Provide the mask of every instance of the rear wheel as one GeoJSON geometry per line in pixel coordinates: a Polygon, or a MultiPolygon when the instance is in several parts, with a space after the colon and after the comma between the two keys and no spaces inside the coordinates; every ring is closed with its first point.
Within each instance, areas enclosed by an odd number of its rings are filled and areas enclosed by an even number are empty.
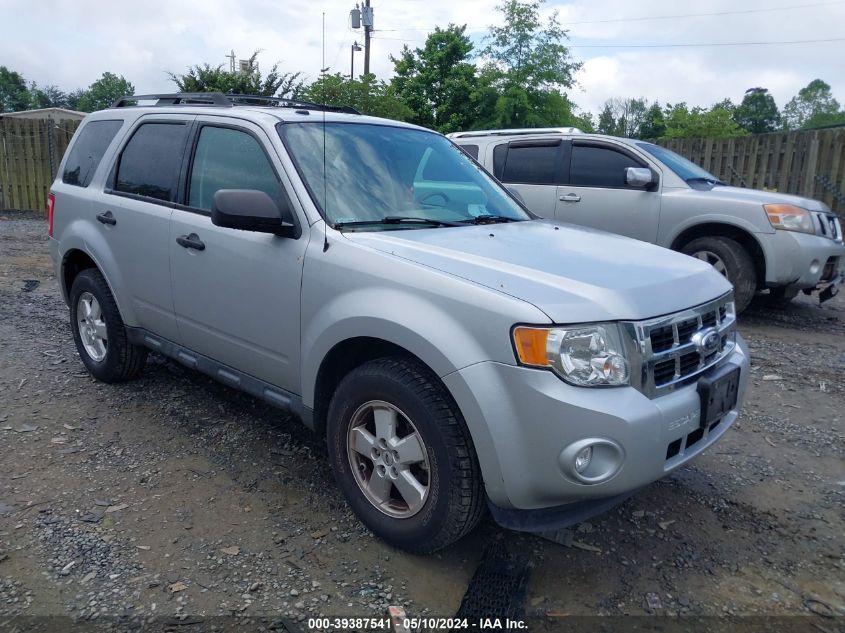
{"type": "Polygon", "coordinates": [[[757,278],[754,264],[749,254],[737,241],[724,237],[704,237],[695,239],[683,247],[682,252],[710,264],[730,281],[734,287],[734,297],[737,313],[744,311],[753,299],[757,285],[757,278]]]}
{"type": "Polygon", "coordinates": [[[110,383],[126,381],[141,373],[148,354],[146,348],[131,344],[128,340],[125,327],[112,294],[104,278],[98,270],[92,268],[81,271],[73,281],[70,293],[70,317],[73,336],[79,355],[89,372],[99,380],[110,383]]]}
{"type": "Polygon", "coordinates": [[[385,358],[369,362],[355,369],[340,382],[329,407],[327,430],[330,461],[339,487],[356,515],[378,536],[392,545],[415,553],[429,553],[445,547],[470,531],[477,523],[483,510],[484,493],[476,456],[469,433],[451,397],[435,376],[417,362],[402,358],[385,358]]]}

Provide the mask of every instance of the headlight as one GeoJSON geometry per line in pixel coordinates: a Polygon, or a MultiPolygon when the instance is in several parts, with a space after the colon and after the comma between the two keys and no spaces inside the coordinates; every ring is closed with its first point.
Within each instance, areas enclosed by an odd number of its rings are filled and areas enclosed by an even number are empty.
{"type": "Polygon", "coordinates": [[[527,366],[550,368],[566,381],[576,386],[620,386],[630,384],[630,367],[624,351],[619,328],[616,324],[585,325],[568,328],[558,327],[539,327],[519,326],[513,329],[514,344],[520,363],[527,366]]]}
{"type": "Polygon", "coordinates": [[[787,204],[770,204],[763,205],[771,225],[776,229],[794,231],[812,234],[816,234],[811,214],[805,209],[795,206],[787,204]]]}

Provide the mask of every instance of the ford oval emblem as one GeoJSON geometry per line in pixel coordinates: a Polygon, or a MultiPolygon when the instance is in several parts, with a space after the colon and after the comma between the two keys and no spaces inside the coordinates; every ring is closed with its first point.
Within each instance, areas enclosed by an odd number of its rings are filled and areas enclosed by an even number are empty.
{"type": "Polygon", "coordinates": [[[720,337],[718,331],[714,328],[710,327],[697,331],[692,337],[692,341],[700,353],[706,356],[718,350],[720,341],[720,337]]]}

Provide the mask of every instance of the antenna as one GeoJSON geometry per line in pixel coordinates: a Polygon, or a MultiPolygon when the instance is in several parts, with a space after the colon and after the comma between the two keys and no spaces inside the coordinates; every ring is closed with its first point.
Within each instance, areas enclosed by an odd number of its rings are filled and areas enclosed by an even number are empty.
{"type": "MultiPolygon", "coordinates": [[[[326,114],[324,109],[322,115],[323,151],[323,168],[324,190],[324,239],[323,252],[327,251],[329,247],[329,243],[327,237],[328,218],[329,214],[328,207],[329,201],[327,191],[327,161],[326,156],[327,152],[326,145],[326,114]]],[[[326,71],[325,58],[325,11],[322,14],[322,64],[321,68],[322,88],[323,93],[322,98],[324,104],[326,101],[326,88],[325,75],[326,71]]]]}

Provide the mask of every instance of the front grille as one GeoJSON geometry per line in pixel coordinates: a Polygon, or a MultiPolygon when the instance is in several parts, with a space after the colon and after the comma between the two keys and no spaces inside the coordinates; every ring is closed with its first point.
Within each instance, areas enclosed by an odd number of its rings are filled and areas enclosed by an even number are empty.
{"type": "Polygon", "coordinates": [[[831,213],[822,213],[816,212],[815,215],[817,223],[817,233],[830,239],[841,242],[843,239],[841,223],[837,216],[831,213]]]}
{"type": "Polygon", "coordinates": [[[715,365],[730,354],[735,344],[736,315],[732,295],[730,293],[719,299],[685,311],[645,321],[626,324],[633,338],[641,372],[634,379],[640,383],[634,385],[650,397],[655,397],[672,390],[678,385],[688,383],[705,370],[715,365]]]}

